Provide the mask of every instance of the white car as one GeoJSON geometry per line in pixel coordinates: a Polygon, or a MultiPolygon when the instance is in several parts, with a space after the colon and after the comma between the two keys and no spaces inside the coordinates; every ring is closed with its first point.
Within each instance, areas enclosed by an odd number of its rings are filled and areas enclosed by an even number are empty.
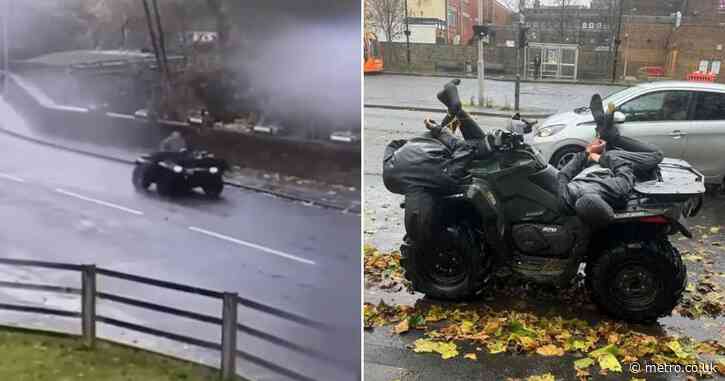
{"type": "MultiPolygon", "coordinates": [[[[654,144],[662,149],[666,157],[686,160],[706,176],[706,182],[712,184],[722,184],[725,177],[725,96],[725,85],[704,82],[660,81],[627,88],[609,95],[603,99],[605,110],[610,102],[616,107],[615,119],[622,134],[654,144]]],[[[570,160],[576,152],[582,151],[595,136],[595,127],[592,114],[587,106],[568,112],[553,115],[534,128],[531,142],[553,166],[560,168],[570,160]]]]}

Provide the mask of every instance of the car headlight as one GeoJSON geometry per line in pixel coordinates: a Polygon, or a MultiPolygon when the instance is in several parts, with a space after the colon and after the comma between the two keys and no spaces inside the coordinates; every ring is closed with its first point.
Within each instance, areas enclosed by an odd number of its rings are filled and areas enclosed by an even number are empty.
{"type": "Polygon", "coordinates": [[[181,173],[183,171],[183,167],[179,166],[180,165],[176,165],[172,168],[175,173],[181,173]]]}
{"type": "Polygon", "coordinates": [[[213,174],[217,174],[219,171],[217,167],[211,167],[209,170],[210,173],[213,174]]]}
{"type": "Polygon", "coordinates": [[[558,124],[556,125],[551,125],[542,127],[538,129],[537,130],[535,135],[538,137],[549,137],[554,135],[560,132],[565,128],[566,128],[566,124],[558,124]]]}

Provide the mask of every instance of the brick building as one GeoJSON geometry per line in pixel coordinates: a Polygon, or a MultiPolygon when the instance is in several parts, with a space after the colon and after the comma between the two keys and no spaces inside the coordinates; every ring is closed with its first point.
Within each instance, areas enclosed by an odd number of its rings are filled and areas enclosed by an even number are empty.
{"type": "Polygon", "coordinates": [[[443,42],[453,44],[468,44],[472,41],[473,33],[472,29],[473,25],[484,23],[499,25],[506,25],[511,24],[512,11],[497,0],[483,0],[483,20],[479,22],[478,17],[479,0],[408,0],[408,20],[412,31],[419,24],[431,25],[436,24],[441,32],[441,37],[438,42],[443,42]]]}
{"type": "Polygon", "coordinates": [[[725,82],[720,74],[720,67],[725,57],[724,51],[725,39],[725,0],[690,0],[657,2],[660,7],[666,7],[667,11],[679,6],[670,16],[660,15],[666,11],[659,10],[660,16],[642,14],[645,10],[655,13],[659,6],[652,5],[653,1],[641,0],[629,0],[624,8],[627,15],[623,20],[623,27],[621,36],[622,44],[619,54],[620,62],[618,72],[623,76],[637,76],[639,68],[646,66],[660,66],[664,68],[666,76],[675,79],[685,79],[689,73],[700,70],[718,74],[718,82],[725,82]],[[681,19],[677,16],[675,12],[681,12],[681,19]]]}
{"type": "Polygon", "coordinates": [[[542,6],[535,2],[534,7],[523,9],[527,26],[531,27],[530,41],[534,42],[588,45],[600,46],[609,44],[612,35],[613,19],[611,8],[607,7],[600,8],[580,6],[569,6],[565,7],[555,6],[542,6]]]}

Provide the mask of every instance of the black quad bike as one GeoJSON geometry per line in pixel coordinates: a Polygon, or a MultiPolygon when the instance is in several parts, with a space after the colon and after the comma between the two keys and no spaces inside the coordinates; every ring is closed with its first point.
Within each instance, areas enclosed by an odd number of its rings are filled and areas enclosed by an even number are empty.
{"type": "MultiPolygon", "coordinates": [[[[615,210],[615,217],[607,226],[598,228],[588,226],[572,212],[563,211],[557,195],[557,170],[547,163],[536,149],[526,144],[519,133],[507,132],[497,138],[497,150],[490,158],[472,162],[460,190],[452,194],[437,194],[430,192],[407,194],[404,202],[406,236],[401,247],[402,257],[401,263],[414,289],[433,298],[448,300],[469,299],[481,292],[492,274],[513,274],[534,282],[559,286],[571,284],[583,263],[587,286],[600,309],[617,318],[633,322],[651,322],[670,313],[677,304],[686,286],[686,269],[679,252],[669,241],[668,236],[680,233],[691,238],[685,219],[696,215],[702,206],[705,189],[702,174],[682,160],[665,159],[648,179],[639,179],[625,206],[615,210]]],[[[605,113],[600,97],[594,96],[591,107],[597,124],[613,123],[613,112],[605,113]]],[[[451,96],[459,97],[456,90],[451,96]]]]}
{"type": "Polygon", "coordinates": [[[156,184],[156,189],[161,196],[172,196],[187,193],[197,187],[201,187],[205,194],[214,198],[219,197],[223,190],[224,185],[223,178],[223,173],[227,170],[228,166],[226,162],[205,151],[183,151],[179,152],[159,152],[138,158],[133,172],[132,179],[134,186],[140,190],[148,190],[152,184],[156,184]]]}

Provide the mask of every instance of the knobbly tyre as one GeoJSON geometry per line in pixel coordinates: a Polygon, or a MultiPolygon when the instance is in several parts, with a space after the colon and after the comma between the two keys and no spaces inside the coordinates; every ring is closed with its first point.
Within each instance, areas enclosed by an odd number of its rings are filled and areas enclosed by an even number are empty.
{"type": "Polygon", "coordinates": [[[216,198],[220,196],[224,187],[223,174],[228,168],[228,164],[224,161],[205,151],[183,151],[179,152],[159,152],[137,158],[132,177],[133,185],[139,190],[148,190],[152,184],[156,185],[157,192],[163,196],[174,196],[190,192],[194,188],[200,187],[208,197],[216,198]]]}
{"type": "MultiPolygon", "coordinates": [[[[401,264],[414,289],[430,297],[445,300],[461,300],[473,298],[482,291],[493,274],[505,276],[513,274],[533,282],[563,286],[570,284],[584,263],[586,285],[599,308],[614,317],[633,322],[651,322],[670,313],[678,303],[686,285],[686,269],[679,252],[669,241],[669,236],[679,233],[691,238],[685,219],[697,215],[702,206],[705,191],[703,175],[684,161],[664,159],[648,177],[639,178],[624,207],[614,210],[614,217],[606,226],[590,227],[572,212],[563,210],[557,196],[557,171],[543,159],[537,150],[525,143],[522,134],[506,132],[496,137],[496,151],[489,159],[473,161],[466,168],[467,174],[457,187],[441,192],[429,191],[406,194],[404,203],[406,236],[401,247],[401,264]]],[[[605,113],[600,97],[595,96],[592,103],[596,124],[615,123],[613,113],[605,113]]],[[[533,124],[524,121],[523,129],[529,133],[533,124]]]]}

